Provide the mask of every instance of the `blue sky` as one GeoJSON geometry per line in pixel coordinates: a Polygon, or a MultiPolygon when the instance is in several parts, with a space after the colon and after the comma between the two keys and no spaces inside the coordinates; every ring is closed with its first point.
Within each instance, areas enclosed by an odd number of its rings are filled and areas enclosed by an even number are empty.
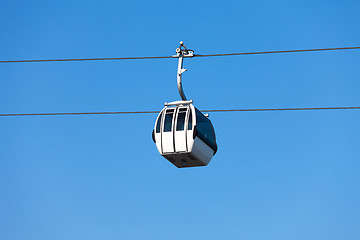
{"type": "MultiPolygon", "coordinates": [[[[338,110],[329,111],[209,113],[217,135],[219,151],[207,167],[178,170],[159,155],[150,137],[156,114],[137,115],[65,116],[39,117],[4,117],[0,119],[0,239],[22,240],[63,239],[269,239],[283,240],[312,239],[360,239],[360,176],[359,126],[360,110],[338,110]]],[[[0,10],[0,60],[27,59],[146,56],[173,55],[180,40],[199,54],[355,46],[360,46],[360,1],[93,1],[3,1],[0,10]]],[[[360,106],[360,59],[358,50],[342,51],[185,59],[186,72],[183,77],[185,94],[200,109],[308,107],[360,106]]],[[[118,111],[162,110],[164,102],[179,100],[176,84],[177,59],[153,60],[4,64],[0,65],[0,113],[118,111]]]]}

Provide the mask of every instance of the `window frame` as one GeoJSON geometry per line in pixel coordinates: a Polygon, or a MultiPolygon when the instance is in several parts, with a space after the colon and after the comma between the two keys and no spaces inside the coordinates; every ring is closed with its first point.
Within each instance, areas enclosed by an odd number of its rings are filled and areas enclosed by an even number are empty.
{"type": "Polygon", "coordinates": [[[163,132],[172,132],[173,130],[174,121],[175,109],[166,109],[163,124],[163,132]],[[171,121],[167,121],[167,116],[171,116],[171,121]],[[168,129],[169,125],[170,122],[170,129],[168,129]]]}

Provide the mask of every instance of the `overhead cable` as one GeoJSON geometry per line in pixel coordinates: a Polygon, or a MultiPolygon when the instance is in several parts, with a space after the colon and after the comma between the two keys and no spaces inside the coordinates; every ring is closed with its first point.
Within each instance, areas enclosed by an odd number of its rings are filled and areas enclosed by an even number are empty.
{"type": "MultiPolygon", "coordinates": [[[[0,63],[19,63],[40,62],[59,62],[82,61],[99,61],[122,60],[126,60],[155,59],[176,58],[176,56],[150,56],[148,57],[124,57],[102,58],[81,58],[59,59],[35,59],[13,60],[1,60],[0,63]]],[[[344,50],[351,50],[360,49],[360,47],[339,47],[337,48],[331,48],[309,49],[285,50],[268,51],[248,52],[233,53],[215,54],[194,54],[193,58],[194,57],[208,57],[227,56],[250,55],[270,54],[283,53],[311,52],[325,51],[344,50]]]]}
{"type": "Polygon", "coordinates": [[[268,54],[283,53],[287,53],[306,52],[325,51],[343,50],[360,49],[360,47],[344,47],[342,48],[332,48],[312,49],[308,49],[288,50],[284,50],[272,51],[252,52],[235,53],[217,54],[212,54],[200,55],[198,54],[193,57],[209,57],[224,56],[228,56],[247,55],[268,54]]]}
{"type": "MultiPolygon", "coordinates": [[[[4,114],[0,114],[0,117],[6,117],[27,116],[43,116],[66,115],[106,115],[113,114],[111,115],[118,114],[140,114],[159,113],[159,111],[114,111],[110,112],[68,112],[46,113],[24,113],[4,114]]],[[[320,110],[341,110],[360,109],[360,107],[322,107],[320,108],[266,108],[244,109],[228,109],[206,110],[200,110],[203,112],[215,112],[213,113],[220,112],[257,112],[262,111],[260,112],[269,111],[296,111],[303,110],[301,111],[320,110]]]]}
{"type": "Polygon", "coordinates": [[[47,59],[27,60],[14,60],[4,61],[0,61],[0,63],[17,63],[36,62],[60,62],[79,61],[95,61],[114,60],[127,60],[146,59],[155,59],[168,58],[172,58],[172,56],[155,56],[153,57],[130,57],[110,58],[83,58],[63,59],[47,59]]]}

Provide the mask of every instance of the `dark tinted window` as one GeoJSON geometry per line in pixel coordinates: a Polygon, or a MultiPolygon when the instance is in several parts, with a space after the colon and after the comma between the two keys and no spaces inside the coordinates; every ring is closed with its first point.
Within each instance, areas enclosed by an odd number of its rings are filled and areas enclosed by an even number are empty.
{"type": "Polygon", "coordinates": [[[158,118],[156,126],[156,133],[160,133],[161,122],[163,113],[162,112],[158,118]]]}
{"type": "Polygon", "coordinates": [[[189,111],[189,115],[188,126],[188,130],[192,130],[192,113],[190,108],[189,111]]]}
{"type": "Polygon", "coordinates": [[[172,129],[172,123],[174,111],[174,109],[170,109],[166,111],[164,126],[164,132],[170,132],[172,129]]]}
{"type": "Polygon", "coordinates": [[[176,129],[177,131],[181,131],[184,130],[185,120],[186,113],[186,109],[180,109],[178,114],[177,123],[176,129]]]}
{"type": "Polygon", "coordinates": [[[214,130],[212,125],[209,119],[203,115],[200,111],[195,108],[196,114],[196,120],[197,136],[201,139],[211,147],[215,150],[216,148],[216,142],[214,130]]]}

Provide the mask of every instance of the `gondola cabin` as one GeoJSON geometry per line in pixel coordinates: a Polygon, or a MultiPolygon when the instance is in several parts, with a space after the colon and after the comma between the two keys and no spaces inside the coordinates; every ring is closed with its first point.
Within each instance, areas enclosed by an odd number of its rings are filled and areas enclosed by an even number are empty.
{"type": "Polygon", "coordinates": [[[152,136],[153,140],[156,144],[159,153],[178,168],[186,167],[205,166],[209,163],[211,159],[217,150],[216,139],[214,129],[209,119],[193,106],[192,101],[176,101],[178,102],[165,103],[165,106],[158,116],[155,125],[152,136]]]}

